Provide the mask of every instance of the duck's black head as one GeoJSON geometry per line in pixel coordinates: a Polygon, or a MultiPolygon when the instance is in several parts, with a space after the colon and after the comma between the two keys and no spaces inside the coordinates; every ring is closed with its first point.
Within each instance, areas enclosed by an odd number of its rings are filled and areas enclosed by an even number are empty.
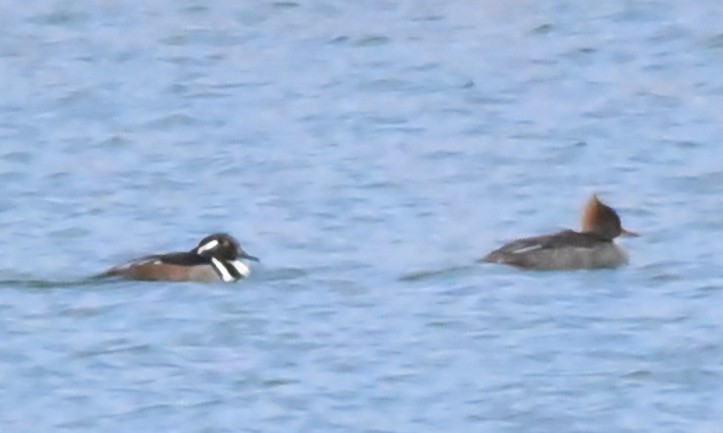
{"type": "Polygon", "coordinates": [[[259,261],[257,257],[252,256],[246,253],[241,247],[238,241],[230,235],[223,233],[215,233],[204,237],[192,251],[197,254],[208,259],[215,258],[226,261],[236,260],[238,258],[259,261]]]}

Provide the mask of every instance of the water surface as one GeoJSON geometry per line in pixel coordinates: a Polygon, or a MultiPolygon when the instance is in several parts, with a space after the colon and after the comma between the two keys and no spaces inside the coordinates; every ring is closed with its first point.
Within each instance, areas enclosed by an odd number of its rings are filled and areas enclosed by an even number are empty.
{"type": "Polygon", "coordinates": [[[717,432],[723,424],[723,372],[721,246],[723,99],[723,8],[717,2],[501,2],[290,1],[239,3],[217,1],[79,2],[40,0],[4,10],[0,43],[0,225],[3,235],[0,269],[0,398],[2,431],[347,432],[717,432]],[[577,226],[579,209],[592,191],[618,209],[626,226],[643,237],[623,242],[631,255],[630,266],[617,270],[532,273],[474,262],[487,252],[512,238],[577,226]],[[89,281],[85,278],[115,263],[151,252],[190,249],[203,235],[220,230],[231,232],[262,262],[248,280],[232,285],[179,284],[89,281]]]}

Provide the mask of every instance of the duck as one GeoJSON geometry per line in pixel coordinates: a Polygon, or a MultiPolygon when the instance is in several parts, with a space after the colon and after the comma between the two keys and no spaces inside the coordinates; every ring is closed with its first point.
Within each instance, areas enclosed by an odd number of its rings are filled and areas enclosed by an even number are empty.
{"type": "Polygon", "coordinates": [[[196,247],[188,251],[153,254],[113,267],[96,276],[96,278],[117,277],[130,280],[151,281],[177,281],[214,282],[235,282],[250,275],[251,269],[243,260],[260,262],[258,258],[245,252],[238,241],[232,236],[226,233],[213,233],[200,240],[196,247]]]}
{"type": "Polygon", "coordinates": [[[602,202],[596,194],[592,195],[583,208],[581,231],[565,230],[552,234],[517,239],[493,251],[480,259],[481,262],[502,264],[524,269],[545,270],[566,270],[608,268],[614,268],[628,264],[628,255],[614,240],[620,236],[635,237],[640,235],[623,228],[620,217],[614,209],[602,202]]]}

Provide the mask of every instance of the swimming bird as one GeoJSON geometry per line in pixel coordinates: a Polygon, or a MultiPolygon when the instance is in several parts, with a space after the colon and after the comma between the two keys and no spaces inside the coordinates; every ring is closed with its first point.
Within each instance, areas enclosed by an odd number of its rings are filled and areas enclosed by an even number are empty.
{"type": "Polygon", "coordinates": [[[616,211],[602,202],[594,193],[585,206],[582,216],[582,231],[566,230],[552,234],[515,240],[488,254],[479,261],[504,264],[522,268],[544,270],[564,270],[619,267],[628,263],[628,257],[624,250],[613,241],[619,236],[638,236],[638,234],[624,229],[616,211]]]}
{"type": "Polygon", "coordinates": [[[250,272],[250,267],[240,259],[259,261],[259,259],[246,253],[241,247],[237,240],[225,233],[214,233],[203,238],[196,247],[186,252],[176,252],[150,255],[109,269],[96,277],[118,277],[131,280],[162,281],[233,282],[248,276],[250,272]]]}

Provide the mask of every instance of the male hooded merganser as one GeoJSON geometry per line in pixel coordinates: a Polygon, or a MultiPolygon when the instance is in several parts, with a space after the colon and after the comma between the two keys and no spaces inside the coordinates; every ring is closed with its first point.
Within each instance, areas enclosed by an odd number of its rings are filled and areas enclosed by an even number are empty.
{"type": "Polygon", "coordinates": [[[116,276],[127,279],[136,280],[188,281],[209,282],[217,281],[230,282],[236,281],[249,275],[251,269],[241,259],[260,261],[255,257],[247,254],[233,237],[224,233],[215,233],[203,238],[196,247],[187,252],[180,252],[152,255],[121,265],[113,267],[102,273],[97,277],[109,277],[116,276]]]}
{"type": "Polygon", "coordinates": [[[481,261],[493,263],[499,263],[524,268],[546,270],[563,270],[617,267],[628,263],[627,254],[612,241],[619,236],[639,236],[635,233],[625,230],[618,215],[615,210],[601,202],[594,194],[587,203],[582,216],[582,230],[578,232],[569,229],[555,234],[519,239],[509,243],[483,257],[481,261]]]}

